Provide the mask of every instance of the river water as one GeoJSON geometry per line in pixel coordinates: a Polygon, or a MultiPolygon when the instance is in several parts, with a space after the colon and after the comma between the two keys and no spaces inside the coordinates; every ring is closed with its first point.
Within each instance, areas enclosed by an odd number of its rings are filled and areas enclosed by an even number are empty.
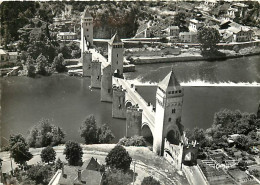
{"type": "MultiPolygon", "coordinates": [[[[52,120],[56,124],[63,128],[66,133],[66,139],[69,139],[83,142],[79,135],[79,128],[84,119],[90,114],[94,114],[99,125],[103,123],[108,123],[116,137],[115,142],[125,135],[125,121],[111,118],[111,103],[106,103],[100,102],[100,90],[89,90],[90,78],[71,77],[63,74],[48,76],[34,79],[26,77],[10,77],[0,79],[1,85],[1,124],[2,130],[1,136],[8,138],[11,133],[21,133],[26,136],[28,129],[44,117],[52,120]]],[[[168,64],[152,64],[136,66],[136,72],[125,74],[126,78],[134,80],[138,83],[155,83],[164,78],[173,66],[176,75],[179,80],[184,85],[184,101],[182,119],[183,123],[186,128],[192,128],[196,126],[206,128],[211,126],[215,112],[224,108],[228,108],[234,110],[238,109],[244,112],[256,112],[260,98],[260,87],[253,87],[249,86],[241,87],[236,86],[226,87],[220,87],[227,82],[240,83],[260,83],[260,56],[254,56],[215,62],[187,62],[168,64]],[[198,81],[202,86],[206,82],[216,84],[212,87],[201,86],[199,87],[190,86],[190,81],[198,81]]],[[[138,87],[138,91],[142,94],[147,101],[154,102],[155,93],[156,87],[138,87]]],[[[3,144],[6,140],[2,139],[3,144]]]]}

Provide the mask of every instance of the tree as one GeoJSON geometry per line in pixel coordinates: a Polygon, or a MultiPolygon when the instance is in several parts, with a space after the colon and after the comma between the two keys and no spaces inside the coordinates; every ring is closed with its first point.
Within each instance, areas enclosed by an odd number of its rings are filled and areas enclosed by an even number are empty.
{"type": "Polygon", "coordinates": [[[36,73],[43,75],[46,75],[48,70],[47,71],[48,63],[46,57],[42,54],[41,54],[37,57],[36,62],[36,73]]]}
{"type": "Polygon", "coordinates": [[[51,124],[49,119],[43,119],[39,121],[37,125],[33,126],[29,131],[28,138],[27,136],[27,141],[30,147],[45,147],[50,145],[51,146],[56,146],[56,145],[64,143],[64,139],[65,135],[64,131],[59,127],[53,124],[51,124]]]}
{"type": "Polygon", "coordinates": [[[124,147],[120,145],[116,145],[109,153],[106,158],[105,161],[106,161],[106,165],[111,167],[112,168],[121,169],[125,171],[129,170],[130,169],[130,165],[132,161],[132,159],[129,155],[129,154],[125,149],[124,147]]]}
{"type": "Polygon", "coordinates": [[[174,16],[174,21],[173,21],[175,26],[178,26],[180,28],[180,32],[184,32],[189,30],[188,29],[185,25],[186,23],[186,15],[184,13],[180,12],[178,13],[174,16]]]}
{"type": "Polygon", "coordinates": [[[199,29],[198,34],[198,40],[201,45],[202,54],[203,53],[209,53],[211,54],[217,51],[217,43],[219,43],[221,38],[219,32],[214,28],[207,27],[203,27],[199,29]]]}
{"type": "Polygon", "coordinates": [[[108,170],[108,171],[104,173],[103,178],[103,185],[127,185],[131,183],[132,181],[132,175],[129,173],[125,173],[124,171],[120,170],[112,169],[114,170],[108,170]]]}
{"type": "Polygon", "coordinates": [[[29,148],[25,140],[21,134],[17,134],[19,135],[11,135],[9,140],[9,144],[10,154],[14,161],[22,166],[24,166],[28,160],[29,161],[32,157],[32,155],[29,151],[29,148]]]}
{"type": "Polygon", "coordinates": [[[31,166],[26,172],[26,176],[29,178],[27,179],[33,181],[37,184],[40,184],[47,185],[51,178],[53,174],[51,166],[47,165],[45,165],[38,164],[31,166]]]}
{"type": "Polygon", "coordinates": [[[103,124],[99,129],[98,127],[98,137],[99,143],[110,143],[115,137],[111,130],[108,126],[107,124],[103,124]]]}
{"type": "Polygon", "coordinates": [[[80,127],[80,136],[84,138],[86,144],[91,144],[98,143],[97,133],[98,129],[96,123],[96,121],[94,115],[89,115],[80,127]]]}
{"type": "Polygon", "coordinates": [[[69,165],[76,166],[81,164],[82,162],[82,157],[83,153],[82,148],[78,143],[71,141],[67,141],[65,145],[65,147],[64,151],[65,157],[69,164],[69,165]]]}
{"type": "Polygon", "coordinates": [[[58,169],[62,169],[63,165],[63,162],[59,159],[61,158],[58,158],[55,164],[55,168],[56,172],[58,169]]]}
{"type": "Polygon", "coordinates": [[[235,141],[237,147],[244,150],[248,148],[249,144],[249,140],[245,135],[241,135],[237,137],[235,141]]]}
{"type": "Polygon", "coordinates": [[[42,162],[48,163],[49,164],[50,162],[54,162],[56,158],[56,153],[52,147],[48,146],[49,147],[44,148],[41,153],[41,156],[42,162]]]}
{"type": "Polygon", "coordinates": [[[149,177],[145,177],[142,182],[141,185],[160,185],[160,182],[155,179],[151,176],[147,176],[149,177]]]}
{"type": "Polygon", "coordinates": [[[254,169],[250,171],[250,174],[256,177],[257,178],[259,178],[260,176],[260,171],[258,169],[254,169]]]}
{"type": "Polygon", "coordinates": [[[55,57],[53,62],[52,64],[52,68],[58,72],[63,72],[67,69],[66,68],[63,63],[64,63],[64,59],[62,53],[59,53],[58,56],[55,57]]]}

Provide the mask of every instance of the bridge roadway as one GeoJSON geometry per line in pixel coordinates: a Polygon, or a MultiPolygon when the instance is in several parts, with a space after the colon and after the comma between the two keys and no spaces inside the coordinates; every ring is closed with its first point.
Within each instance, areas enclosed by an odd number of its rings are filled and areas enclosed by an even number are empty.
{"type": "Polygon", "coordinates": [[[148,106],[148,104],[140,95],[136,90],[135,92],[135,88],[131,88],[131,86],[130,82],[124,79],[113,77],[113,84],[114,84],[118,86],[122,86],[122,88],[126,90],[126,102],[129,101],[134,105],[138,104],[139,108],[143,110],[142,122],[142,126],[145,125],[146,122],[150,128],[150,129],[153,134],[154,130],[155,116],[155,111],[153,111],[153,107],[152,106],[148,106]]]}

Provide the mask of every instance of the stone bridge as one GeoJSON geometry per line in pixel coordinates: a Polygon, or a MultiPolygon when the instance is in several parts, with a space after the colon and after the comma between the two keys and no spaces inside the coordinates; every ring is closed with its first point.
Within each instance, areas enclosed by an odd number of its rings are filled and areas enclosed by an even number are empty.
{"type": "Polygon", "coordinates": [[[113,77],[113,86],[116,86],[122,88],[122,91],[123,89],[125,93],[124,104],[125,110],[126,112],[127,108],[135,105],[138,105],[139,111],[141,108],[142,112],[142,122],[140,126],[140,129],[142,129],[146,126],[148,126],[153,136],[154,136],[155,120],[155,111],[152,105],[149,105],[141,96],[135,89],[135,86],[125,79],[113,77]]]}

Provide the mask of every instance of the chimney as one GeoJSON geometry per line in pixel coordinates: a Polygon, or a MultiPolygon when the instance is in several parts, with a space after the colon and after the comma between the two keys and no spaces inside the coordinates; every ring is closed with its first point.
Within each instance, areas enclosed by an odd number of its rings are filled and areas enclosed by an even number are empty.
{"type": "Polygon", "coordinates": [[[82,182],[81,181],[81,169],[78,169],[78,181],[82,182]]]}

